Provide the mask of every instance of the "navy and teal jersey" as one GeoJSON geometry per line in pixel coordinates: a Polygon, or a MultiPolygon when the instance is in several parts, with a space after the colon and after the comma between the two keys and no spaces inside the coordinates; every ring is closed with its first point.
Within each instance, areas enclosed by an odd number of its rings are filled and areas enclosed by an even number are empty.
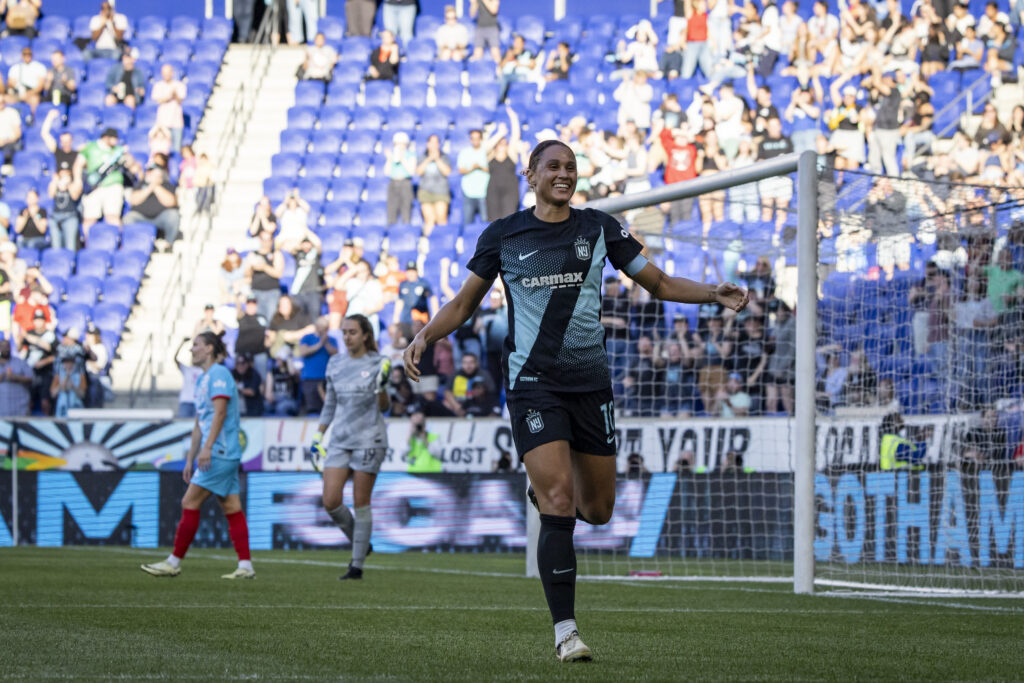
{"type": "Polygon", "coordinates": [[[205,445],[212,425],[214,414],[214,398],[228,398],[227,412],[223,425],[212,447],[212,457],[238,460],[242,457],[239,434],[240,427],[238,394],[236,384],[231,372],[223,364],[215,364],[197,378],[194,399],[202,438],[201,445],[205,445]]]}
{"type": "Polygon", "coordinates": [[[500,274],[507,294],[509,331],[504,344],[502,364],[506,390],[546,388],[562,391],[586,392],[609,387],[610,380],[603,328],[600,322],[602,274],[606,257],[615,268],[634,276],[648,261],[641,253],[642,245],[610,215],[593,209],[570,209],[569,219],[559,223],[544,223],[529,208],[491,223],[479,238],[474,255],[467,265],[468,269],[489,282],[500,274]]]}

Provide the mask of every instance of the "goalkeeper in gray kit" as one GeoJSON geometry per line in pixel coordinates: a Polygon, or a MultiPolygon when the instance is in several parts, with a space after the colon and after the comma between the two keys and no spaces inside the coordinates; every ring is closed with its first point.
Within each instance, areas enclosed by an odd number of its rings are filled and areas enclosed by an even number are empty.
{"type": "Polygon", "coordinates": [[[344,320],[341,328],[343,345],[348,353],[332,356],[326,368],[326,398],[310,453],[315,468],[323,474],[323,508],[352,543],[352,556],[347,573],[341,576],[342,580],[362,578],[365,558],[373,550],[370,541],[372,526],[371,495],[376,478],[388,449],[386,427],[383,414],[391,404],[385,388],[390,373],[391,361],[379,354],[372,326],[364,315],[351,315],[344,320]],[[353,482],[353,511],[343,503],[343,491],[350,476],[353,482]],[[322,443],[324,431],[333,426],[326,448],[322,443]]]}

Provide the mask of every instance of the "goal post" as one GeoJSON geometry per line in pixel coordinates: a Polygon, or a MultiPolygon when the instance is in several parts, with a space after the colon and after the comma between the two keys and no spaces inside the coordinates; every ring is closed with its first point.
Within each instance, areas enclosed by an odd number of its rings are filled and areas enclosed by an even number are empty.
{"type": "MultiPolygon", "coordinates": [[[[799,154],[788,154],[749,165],[638,193],[604,198],[589,202],[586,207],[615,214],[663,203],[698,197],[782,176],[797,173],[798,260],[797,306],[802,310],[797,319],[796,353],[797,361],[795,389],[796,395],[795,436],[789,456],[795,470],[793,493],[793,556],[791,580],[797,593],[812,593],[814,585],[814,561],[813,546],[815,530],[814,469],[815,416],[814,401],[815,379],[814,357],[816,320],[815,316],[817,283],[817,154],[811,150],[799,154]]],[[[539,528],[539,516],[531,505],[527,505],[527,575],[536,576],[535,544],[539,528]]],[[[593,574],[581,563],[583,575],[593,574]]],[[[758,576],[739,577],[757,580],[758,576]]]]}

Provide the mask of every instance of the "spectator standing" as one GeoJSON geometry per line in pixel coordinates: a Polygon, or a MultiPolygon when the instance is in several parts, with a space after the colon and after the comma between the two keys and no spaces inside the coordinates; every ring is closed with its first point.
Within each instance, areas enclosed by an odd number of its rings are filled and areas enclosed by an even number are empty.
{"type": "Polygon", "coordinates": [[[377,9],[377,0],[345,0],[346,35],[351,36],[370,37],[377,9]]]}
{"type": "Polygon", "coordinates": [[[720,314],[707,318],[707,331],[696,333],[694,338],[700,349],[702,357],[698,377],[698,385],[705,414],[717,414],[716,404],[720,393],[725,383],[725,366],[732,353],[732,343],[727,336],[723,319],[720,314]]]}
{"type": "Polygon", "coordinates": [[[196,323],[193,329],[193,337],[207,331],[211,332],[215,335],[220,336],[224,333],[225,327],[222,321],[215,317],[216,308],[213,303],[208,303],[204,306],[203,315],[196,323]]]}
{"type": "Polygon", "coordinates": [[[476,19],[474,39],[474,50],[472,60],[478,60],[482,58],[485,50],[489,50],[490,55],[495,64],[501,61],[499,24],[497,16],[500,8],[500,0],[470,0],[470,16],[476,19]]]}
{"type": "Polygon", "coordinates": [[[417,11],[416,0],[383,0],[382,7],[382,21],[384,28],[398,38],[407,45],[414,36],[414,28],[417,11]]]}
{"type": "Polygon", "coordinates": [[[750,414],[753,400],[750,394],[745,390],[741,374],[733,372],[729,374],[723,388],[719,390],[717,397],[717,408],[716,413],[723,418],[733,418],[744,417],[750,414]]]}
{"type": "Polygon", "coordinates": [[[86,374],[83,368],[77,367],[74,359],[70,357],[64,357],[60,361],[57,371],[53,377],[49,389],[51,398],[54,402],[54,416],[60,418],[66,418],[70,410],[84,408],[86,395],[88,389],[86,374]]]}
{"type": "Polygon", "coordinates": [[[324,33],[317,33],[314,39],[313,45],[307,47],[304,60],[300,70],[300,79],[305,80],[318,80],[328,83],[332,80],[333,70],[338,60],[338,54],[334,47],[327,45],[324,33]]]}
{"type": "Polygon", "coordinates": [[[112,128],[106,128],[101,134],[100,138],[85,145],[75,160],[73,175],[84,180],[89,189],[83,200],[83,233],[87,239],[89,227],[101,218],[113,225],[120,226],[124,200],[125,168],[138,169],[138,164],[124,146],[119,144],[119,132],[112,128]]]}
{"type": "Polygon", "coordinates": [[[144,184],[128,193],[128,198],[130,209],[124,217],[124,225],[129,226],[135,223],[150,223],[156,226],[162,237],[168,244],[165,250],[169,250],[179,234],[180,214],[178,208],[176,190],[163,169],[150,164],[146,169],[144,177],[144,184]]]}
{"type": "Polygon", "coordinates": [[[286,253],[296,250],[303,239],[310,239],[316,246],[321,244],[320,238],[308,227],[311,206],[301,197],[298,188],[293,188],[283,201],[276,207],[277,224],[280,228],[275,239],[275,246],[286,253]]]}
{"type": "Polygon", "coordinates": [[[761,411],[760,400],[763,395],[766,381],[765,372],[770,357],[774,349],[765,335],[763,321],[760,316],[751,313],[743,320],[743,328],[738,334],[733,347],[733,353],[730,359],[731,370],[741,375],[744,389],[751,397],[750,413],[757,414],[761,411]]]}
{"type": "Polygon", "coordinates": [[[245,260],[245,268],[250,280],[250,288],[258,303],[258,312],[265,320],[269,320],[276,311],[281,294],[280,279],[284,271],[284,258],[274,245],[272,232],[264,230],[259,233],[257,249],[250,253],[245,260]]]}
{"type": "Polygon", "coordinates": [[[884,173],[890,176],[898,177],[902,172],[897,163],[896,153],[900,140],[900,127],[899,116],[901,101],[901,96],[896,84],[894,72],[890,70],[882,71],[876,63],[869,78],[864,83],[869,89],[869,96],[873,106],[874,118],[868,143],[868,164],[875,173],[884,173]]]}
{"type": "Polygon", "coordinates": [[[55,333],[47,327],[46,314],[38,309],[33,315],[32,327],[23,334],[21,351],[29,368],[32,381],[30,386],[32,403],[37,403],[44,415],[51,415],[51,401],[50,390],[54,374],[57,341],[55,333]]]}
{"type": "Polygon", "coordinates": [[[7,417],[20,417],[29,415],[31,408],[31,388],[34,382],[32,369],[26,362],[16,355],[12,354],[10,341],[5,338],[0,338],[0,416],[7,417]]]}
{"type": "Polygon", "coordinates": [[[268,327],[269,348],[271,355],[276,355],[277,350],[283,346],[288,346],[294,351],[305,336],[315,331],[313,319],[305,314],[301,309],[296,307],[290,296],[284,295],[279,298],[277,309],[270,321],[268,327]]]}
{"type": "Polygon", "coordinates": [[[83,58],[87,61],[97,58],[104,58],[115,59],[120,55],[123,48],[124,33],[128,28],[129,24],[125,15],[114,11],[112,5],[104,0],[101,4],[99,14],[92,17],[89,24],[90,38],[90,46],[83,51],[83,58]]]}
{"type": "Polygon", "coordinates": [[[9,165],[15,153],[21,147],[22,134],[21,117],[17,109],[7,106],[4,98],[0,96],[0,151],[3,157],[3,163],[9,165]]]}
{"type": "Polygon", "coordinates": [[[58,49],[51,53],[51,67],[47,72],[44,85],[44,90],[52,103],[56,106],[61,106],[66,116],[68,108],[75,100],[77,94],[78,74],[74,69],[66,64],[64,52],[58,49]]]}
{"type": "Polygon", "coordinates": [[[1019,295],[1019,291],[1024,285],[1024,273],[1014,268],[1012,251],[1005,246],[999,252],[996,264],[991,264],[983,268],[987,282],[987,295],[994,312],[998,314],[1005,313],[1009,308],[1010,302],[1019,295]]]}
{"type": "Polygon", "coordinates": [[[388,29],[380,33],[381,44],[371,54],[366,80],[390,80],[397,83],[400,54],[400,50],[395,41],[395,34],[388,29]]]}
{"type": "Polygon", "coordinates": [[[614,91],[613,97],[619,104],[617,118],[620,128],[624,126],[631,120],[640,130],[647,131],[651,126],[651,102],[653,98],[653,88],[648,82],[648,73],[638,69],[633,74],[631,79],[624,80],[614,91]]]}
{"type": "Polygon", "coordinates": [[[135,53],[131,50],[127,50],[122,54],[120,62],[113,65],[107,75],[106,80],[107,93],[105,103],[108,106],[123,104],[133,109],[142,102],[145,96],[147,78],[141,69],[136,68],[135,53]]]}
{"type": "Polygon", "coordinates": [[[410,224],[413,198],[412,176],[417,172],[416,155],[410,148],[410,140],[408,134],[400,130],[393,135],[392,144],[385,152],[386,160],[385,173],[390,180],[387,189],[387,222],[389,226],[395,224],[400,218],[403,224],[410,224]]]}
{"type": "Polygon", "coordinates": [[[497,288],[493,288],[490,293],[486,307],[481,309],[474,325],[474,330],[481,338],[486,368],[492,378],[501,377],[502,353],[505,339],[508,333],[507,305],[502,291],[497,288]]]}
{"type": "Polygon", "coordinates": [[[454,5],[446,5],[444,9],[442,26],[438,27],[435,37],[435,42],[437,46],[437,61],[463,61],[468,53],[467,47],[469,42],[469,36],[468,29],[458,21],[454,5]]]}
{"type": "Polygon", "coordinates": [[[102,340],[100,331],[95,327],[90,326],[87,332],[84,347],[91,356],[85,363],[86,376],[88,389],[86,400],[86,407],[93,408],[102,408],[104,404],[106,391],[110,390],[110,380],[107,370],[109,362],[109,353],[102,340]]]}
{"type": "MultiPolygon", "coordinates": [[[[709,43],[708,22],[709,11],[707,0],[685,0],[686,23],[686,35],[682,67],[680,75],[683,79],[691,79],[698,66],[705,77],[710,78],[712,74],[713,56],[713,46],[709,43]]],[[[720,3],[726,0],[716,0],[720,3]]]]}
{"type": "Polygon", "coordinates": [[[326,317],[319,317],[315,324],[315,330],[302,338],[296,354],[304,359],[300,375],[303,415],[318,414],[322,408],[326,392],[326,372],[327,364],[331,356],[337,353],[337,349],[327,334],[328,322],[326,317]]]}
{"type": "Polygon", "coordinates": [[[222,261],[220,269],[220,284],[221,304],[232,306],[240,312],[249,293],[248,287],[243,270],[241,257],[237,250],[229,247],[226,252],[224,261],[222,261]]]}
{"type": "Polygon", "coordinates": [[[619,64],[626,68],[627,75],[629,69],[660,75],[657,51],[658,38],[652,26],[648,20],[641,20],[638,24],[627,30],[625,36],[630,41],[620,40],[617,45],[616,59],[619,64]]]}
{"type": "Polygon", "coordinates": [[[19,242],[23,246],[35,249],[45,249],[50,243],[48,232],[48,218],[46,210],[40,206],[38,192],[31,188],[26,194],[26,206],[19,214],[15,222],[15,232],[18,236],[19,242]]]}
{"type": "Polygon", "coordinates": [[[286,0],[287,16],[287,40],[290,45],[302,44],[313,38],[317,31],[319,8],[319,0],[286,0]],[[306,29],[303,35],[303,28],[306,29]]]}
{"type": "Polygon", "coordinates": [[[504,130],[504,124],[500,125],[496,136],[497,138],[488,154],[488,169],[489,177],[486,193],[486,214],[491,221],[511,215],[520,209],[520,188],[518,168],[522,160],[520,156],[521,144],[519,119],[514,110],[508,107],[511,129],[511,134],[504,130]]]}
{"type": "MultiPolygon", "coordinates": [[[[420,275],[415,261],[409,261],[406,265],[406,281],[400,284],[398,298],[395,304],[392,322],[408,327],[415,321],[425,324],[438,309],[437,297],[428,281],[420,275]]],[[[408,338],[412,337],[407,328],[402,331],[408,338]]]]}
{"type": "Polygon", "coordinates": [[[184,127],[184,116],[182,104],[187,94],[186,85],[180,80],[175,78],[174,67],[169,64],[164,64],[161,68],[161,80],[154,83],[151,93],[152,100],[158,104],[156,119],[156,125],[166,127],[170,134],[171,140],[170,150],[175,154],[180,152],[184,127]]]}
{"type": "Polygon", "coordinates": [[[626,402],[626,413],[641,417],[651,417],[656,415],[659,410],[664,390],[664,374],[662,370],[663,362],[658,358],[654,344],[649,336],[641,335],[637,340],[636,355],[632,360],[623,380],[626,402]]]}
{"type": "MultiPolygon", "coordinates": [[[[799,154],[804,151],[816,149],[817,136],[819,135],[819,123],[821,115],[821,110],[816,101],[816,91],[808,87],[803,87],[796,91],[785,111],[784,116],[791,125],[791,138],[794,151],[799,154]]],[[[815,78],[816,88],[821,88],[817,84],[817,78],[815,78]]],[[[898,131],[893,131],[896,135],[898,141],[898,131]]]]}
{"type": "Polygon", "coordinates": [[[324,283],[319,248],[308,238],[303,238],[293,255],[296,265],[295,274],[289,289],[289,293],[297,307],[312,319],[320,316],[323,299],[324,283]]]}
{"type": "Polygon", "coordinates": [[[267,231],[272,234],[276,233],[278,228],[277,217],[269,198],[265,195],[258,201],[249,225],[249,235],[252,237],[258,237],[262,232],[267,231]]]}
{"type": "MultiPolygon", "coordinates": [[[[52,168],[57,171],[66,166],[69,169],[74,169],[78,154],[73,145],[73,138],[70,132],[62,131],[56,140],[50,131],[53,123],[62,115],[55,109],[47,113],[40,131],[40,135],[48,151],[55,156],[52,168]]],[[[81,176],[76,179],[81,183],[81,176]]]]}
{"type": "MultiPolygon", "coordinates": [[[[666,184],[670,184],[692,179],[697,176],[697,152],[687,125],[684,121],[678,128],[663,127],[659,134],[659,138],[666,157],[664,180],[666,184]]],[[[691,218],[694,202],[693,197],[672,201],[669,208],[670,223],[674,224],[691,218]]]]}
{"type": "Polygon", "coordinates": [[[873,405],[877,396],[877,374],[870,366],[862,349],[858,349],[850,352],[842,389],[842,400],[844,405],[858,407],[873,405]]]}
{"type": "Polygon", "coordinates": [[[48,70],[42,63],[34,59],[31,47],[25,46],[21,52],[21,61],[11,66],[7,73],[7,90],[9,99],[15,102],[23,102],[29,106],[31,114],[27,121],[30,126],[41,99],[43,90],[47,80],[48,70]]]}
{"type": "Polygon", "coordinates": [[[419,185],[417,195],[423,218],[423,234],[429,237],[435,225],[447,226],[450,197],[450,186],[448,178],[451,172],[451,160],[441,151],[440,140],[436,134],[432,134],[427,140],[425,153],[420,157],[415,173],[419,178],[419,185]]]}
{"type": "Polygon", "coordinates": [[[254,370],[252,357],[247,354],[242,354],[236,357],[234,368],[232,373],[235,379],[246,417],[262,417],[264,413],[264,399],[262,387],[262,381],[258,373],[254,370]]]}
{"type": "Polygon", "coordinates": [[[500,99],[504,99],[509,85],[513,82],[521,82],[530,80],[537,65],[536,53],[527,46],[524,37],[515,33],[511,46],[505,52],[499,64],[500,82],[501,80],[500,99]]]}
{"type": "Polygon", "coordinates": [[[483,146],[483,133],[479,130],[473,130],[469,132],[470,146],[462,149],[459,153],[457,159],[458,170],[461,175],[461,187],[463,198],[463,214],[464,224],[472,223],[477,217],[482,222],[487,222],[486,197],[490,175],[486,149],[483,146]]]}
{"type": "MultiPolygon", "coordinates": [[[[786,221],[789,203],[793,196],[792,180],[787,176],[777,176],[758,182],[758,189],[762,204],[762,221],[770,221],[774,218],[777,230],[786,221]]],[[[793,152],[793,146],[789,139],[783,136],[780,119],[776,116],[768,119],[766,133],[759,144],[758,160],[763,161],[793,152]]]]}
{"type": "MultiPolygon", "coordinates": [[[[345,316],[360,314],[367,318],[375,335],[379,335],[380,327],[379,314],[384,305],[384,299],[383,290],[380,282],[372,273],[368,262],[360,260],[342,274],[335,283],[335,288],[343,288],[347,305],[345,316]]],[[[341,321],[331,320],[332,325],[336,323],[340,329],[341,321]]]]}
{"type": "Polygon", "coordinates": [[[278,417],[297,416],[299,411],[299,376],[291,361],[291,351],[289,347],[282,347],[279,351],[266,378],[264,386],[265,414],[278,417]]]}
{"type": "Polygon", "coordinates": [[[177,418],[194,418],[196,414],[195,399],[195,385],[202,373],[202,369],[192,365],[190,357],[182,357],[184,353],[192,343],[192,339],[185,337],[179,346],[174,356],[176,364],[182,376],[182,386],[179,392],[177,418]]]}
{"type": "Polygon", "coordinates": [[[256,370],[262,374],[266,373],[268,357],[267,350],[267,318],[259,313],[259,303],[257,297],[251,293],[246,299],[245,303],[239,314],[238,323],[238,333],[235,344],[234,352],[236,356],[245,353],[249,354],[253,359],[256,370]]]}
{"type": "Polygon", "coordinates": [[[23,36],[29,39],[34,39],[37,35],[36,23],[39,18],[42,0],[5,0],[5,26],[2,37],[15,36],[23,36]]]}

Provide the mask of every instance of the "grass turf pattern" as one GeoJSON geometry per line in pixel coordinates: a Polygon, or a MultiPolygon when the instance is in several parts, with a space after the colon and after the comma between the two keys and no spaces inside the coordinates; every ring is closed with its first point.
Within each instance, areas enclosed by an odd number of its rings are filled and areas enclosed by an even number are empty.
{"type": "Polygon", "coordinates": [[[256,553],[257,580],[228,582],[218,578],[236,566],[230,550],[191,551],[178,578],[159,579],[144,574],[137,565],[162,559],[167,552],[97,547],[51,548],[0,548],[0,677],[13,679],[280,680],[603,680],[1011,680],[1024,679],[1024,601],[988,599],[794,596],[789,585],[582,580],[577,586],[577,617],[585,642],[594,650],[596,662],[567,665],[555,661],[552,629],[539,581],[523,578],[523,556],[476,554],[372,555],[363,581],[337,581],[348,560],[348,552],[329,551],[256,553]]]}

